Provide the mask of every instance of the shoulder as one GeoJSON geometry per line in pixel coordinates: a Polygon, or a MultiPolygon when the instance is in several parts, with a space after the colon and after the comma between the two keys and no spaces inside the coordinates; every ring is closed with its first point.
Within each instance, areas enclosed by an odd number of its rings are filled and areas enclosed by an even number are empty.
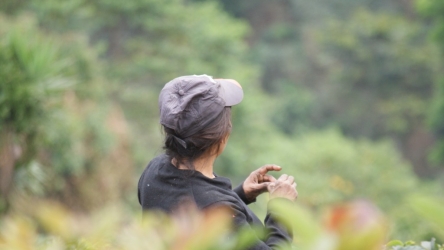
{"type": "Polygon", "coordinates": [[[144,170],[142,174],[142,177],[148,175],[152,176],[158,174],[158,172],[163,170],[168,170],[172,164],[171,165],[171,161],[170,157],[165,154],[160,154],[152,159],[148,164],[144,170]]]}
{"type": "Polygon", "coordinates": [[[242,202],[236,194],[231,188],[231,183],[229,179],[223,178],[218,177],[214,179],[210,179],[202,177],[199,177],[193,180],[192,191],[196,202],[201,209],[212,206],[227,206],[234,207],[238,208],[242,206],[242,202]]]}
{"type": "Polygon", "coordinates": [[[170,163],[170,157],[165,154],[160,154],[152,159],[148,164],[147,168],[153,165],[161,165],[170,163]]]}
{"type": "Polygon", "coordinates": [[[150,162],[140,177],[138,185],[138,196],[143,209],[160,209],[167,212],[171,212],[185,198],[192,198],[191,184],[186,177],[186,174],[174,167],[171,163],[168,156],[164,155],[159,155],[150,162]]]}

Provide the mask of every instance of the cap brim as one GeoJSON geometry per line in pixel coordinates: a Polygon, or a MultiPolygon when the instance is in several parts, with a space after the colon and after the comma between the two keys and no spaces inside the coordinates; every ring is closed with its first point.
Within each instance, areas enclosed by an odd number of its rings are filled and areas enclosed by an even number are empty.
{"type": "Polygon", "coordinates": [[[241,86],[237,81],[230,79],[213,79],[219,83],[220,83],[221,87],[220,95],[225,101],[225,106],[233,106],[238,104],[242,101],[243,97],[243,90],[241,86]]]}

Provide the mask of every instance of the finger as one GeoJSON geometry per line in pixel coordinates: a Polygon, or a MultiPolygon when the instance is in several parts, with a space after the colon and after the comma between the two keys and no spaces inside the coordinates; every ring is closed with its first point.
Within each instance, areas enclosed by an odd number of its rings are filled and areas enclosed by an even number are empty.
{"type": "Polygon", "coordinates": [[[277,188],[281,183],[278,181],[274,181],[276,182],[270,182],[267,186],[268,192],[271,192],[277,188]]]}
{"type": "Polygon", "coordinates": [[[294,183],[290,185],[294,188],[296,188],[297,184],[295,181],[294,183]]]}
{"type": "Polygon", "coordinates": [[[258,182],[259,183],[265,182],[264,181],[264,176],[260,174],[258,176],[257,174],[258,182]]]}
{"type": "Polygon", "coordinates": [[[268,190],[268,185],[269,187],[270,183],[263,182],[265,183],[258,184],[256,187],[256,189],[260,191],[261,193],[269,191],[268,190]]]}
{"type": "Polygon", "coordinates": [[[287,180],[285,181],[288,182],[289,184],[293,184],[294,182],[294,177],[293,176],[289,176],[287,180]]]}
{"type": "Polygon", "coordinates": [[[272,182],[276,181],[276,178],[270,175],[267,175],[263,176],[263,181],[266,182],[272,182]]]}
{"type": "Polygon", "coordinates": [[[288,175],[286,174],[284,174],[280,176],[278,180],[279,181],[286,181],[288,179],[288,175]]]}
{"type": "Polygon", "coordinates": [[[269,165],[265,165],[259,168],[258,171],[261,175],[266,175],[268,171],[280,171],[282,168],[280,166],[272,164],[267,164],[269,165]]]}

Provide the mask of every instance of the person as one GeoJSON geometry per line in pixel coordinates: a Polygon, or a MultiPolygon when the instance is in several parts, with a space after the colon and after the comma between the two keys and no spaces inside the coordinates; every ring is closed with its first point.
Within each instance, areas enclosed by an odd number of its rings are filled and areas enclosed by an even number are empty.
{"type": "Polygon", "coordinates": [[[161,91],[159,97],[160,119],[165,135],[164,153],[152,159],[142,174],[138,184],[138,198],[143,210],[161,210],[171,214],[186,199],[191,199],[199,209],[206,209],[219,206],[227,206],[231,212],[235,228],[254,227],[261,226],[268,232],[265,239],[257,239],[252,249],[273,249],[281,245],[292,241],[291,229],[280,224],[275,218],[274,211],[268,210],[263,224],[247,205],[256,201],[257,196],[268,191],[271,202],[275,199],[283,199],[295,201],[297,197],[296,184],[293,177],[285,174],[276,179],[267,173],[271,171],[280,171],[282,167],[272,164],[263,166],[252,172],[241,185],[232,190],[230,179],[218,175],[213,172],[213,164],[216,159],[223,151],[227,143],[232,128],[231,119],[231,107],[241,102],[243,98],[243,91],[241,86],[237,81],[230,79],[215,79],[206,75],[191,75],[178,77],[167,83],[161,91]]]}

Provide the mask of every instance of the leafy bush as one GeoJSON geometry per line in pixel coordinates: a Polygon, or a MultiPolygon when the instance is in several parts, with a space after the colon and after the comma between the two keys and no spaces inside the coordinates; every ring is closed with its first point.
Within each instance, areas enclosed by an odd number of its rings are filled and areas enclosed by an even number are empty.
{"type": "Polygon", "coordinates": [[[120,200],[128,188],[128,183],[132,182],[132,163],[130,157],[126,124],[121,111],[106,97],[108,93],[96,52],[91,48],[83,37],[75,34],[57,35],[48,32],[38,27],[35,18],[29,15],[23,15],[14,18],[0,17],[0,166],[0,214],[12,202],[10,197],[23,196],[58,197],[59,200],[78,209],[88,209],[110,200],[120,200]],[[107,170],[113,174],[104,175],[107,170]],[[128,175],[120,175],[123,171],[128,175]]]}
{"type": "MultiPolygon", "coordinates": [[[[184,206],[171,216],[152,211],[143,215],[131,216],[122,207],[114,206],[103,209],[88,215],[81,215],[70,212],[59,204],[37,202],[33,208],[23,207],[20,212],[12,213],[0,221],[0,249],[90,249],[139,249],[162,250],[180,249],[185,250],[215,249],[219,250],[234,249],[246,249],[253,243],[250,231],[241,230],[235,233],[231,230],[228,210],[222,209],[199,211],[192,205],[184,206]]],[[[291,225],[294,231],[294,246],[302,250],[372,250],[376,249],[397,250],[441,250],[443,246],[435,244],[434,240],[417,245],[413,242],[392,241],[384,246],[388,228],[385,216],[370,202],[359,200],[328,207],[321,217],[317,217],[305,207],[289,202],[273,202],[272,205],[282,222],[291,225]]],[[[444,206],[428,198],[412,198],[410,203],[421,215],[436,210],[429,215],[442,219],[442,214],[435,211],[442,211],[444,206]]]]}

